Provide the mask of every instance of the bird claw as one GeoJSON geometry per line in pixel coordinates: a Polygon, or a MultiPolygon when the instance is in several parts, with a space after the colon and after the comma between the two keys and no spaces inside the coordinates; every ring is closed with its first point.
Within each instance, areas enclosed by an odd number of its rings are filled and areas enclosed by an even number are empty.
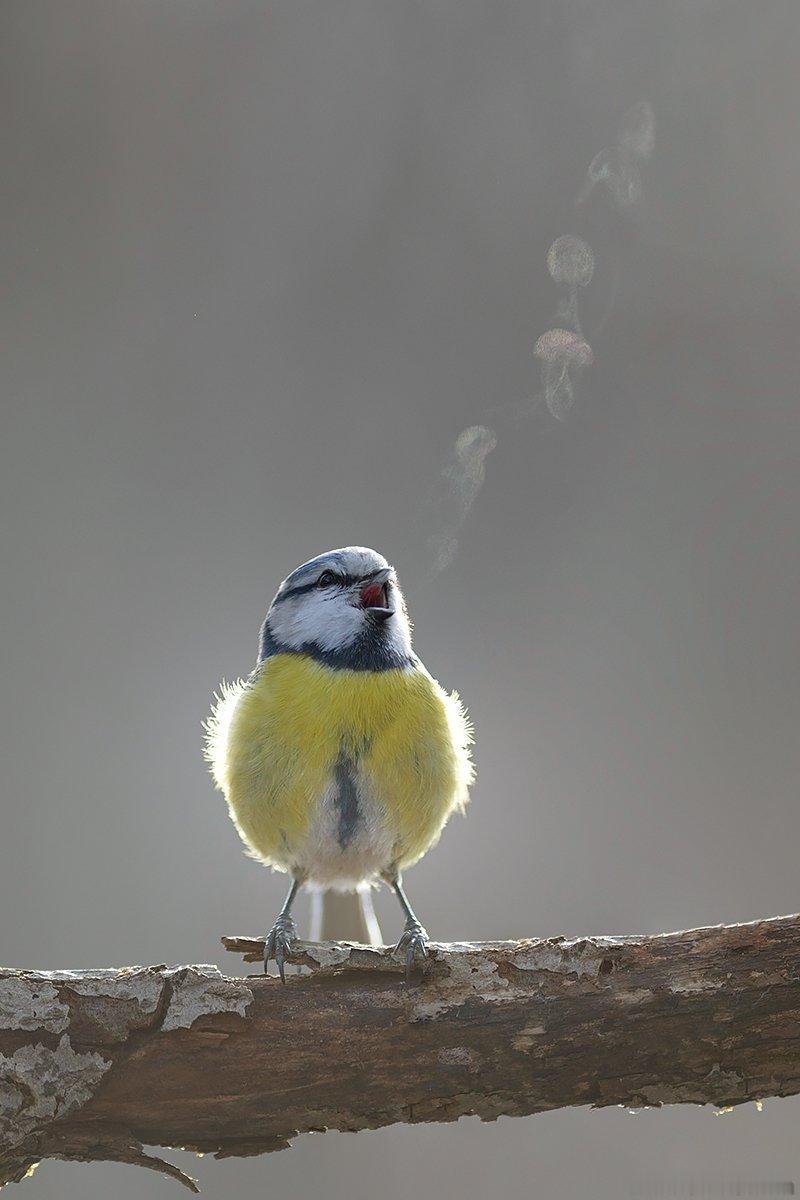
{"type": "Polygon", "coordinates": [[[426,931],[419,921],[409,918],[406,922],[404,932],[397,944],[394,951],[395,954],[404,954],[406,980],[409,982],[415,963],[421,964],[429,957],[429,937],[426,931]]]}
{"type": "Polygon", "coordinates": [[[297,930],[293,919],[287,915],[279,915],[265,940],[264,965],[264,972],[268,975],[268,967],[270,959],[275,958],[281,980],[285,985],[285,963],[292,953],[292,941],[297,935],[297,930]]]}

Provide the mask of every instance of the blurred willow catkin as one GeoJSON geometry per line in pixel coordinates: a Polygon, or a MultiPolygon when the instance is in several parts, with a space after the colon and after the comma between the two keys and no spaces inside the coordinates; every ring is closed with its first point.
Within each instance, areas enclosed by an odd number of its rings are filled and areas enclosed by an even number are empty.
{"type": "Polygon", "coordinates": [[[434,531],[428,538],[428,545],[433,557],[432,570],[435,575],[451,564],[458,550],[458,533],[469,513],[485,480],[485,460],[498,443],[493,429],[483,425],[471,425],[458,434],[450,456],[441,473],[441,487],[438,499],[439,512],[434,531]]]}
{"type": "MultiPolygon", "coordinates": [[[[559,294],[552,327],[538,337],[532,353],[539,363],[541,388],[531,398],[494,407],[488,412],[495,423],[519,424],[544,408],[556,419],[563,422],[576,401],[576,389],[583,372],[595,362],[594,350],[582,331],[580,295],[594,280],[596,261],[593,247],[576,232],[559,235],[548,248],[546,266],[559,294]]],[[[448,568],[458,552],[460,531],[486,479],[485,459],[499,442],[495,429],[484,424],[472,424],[460,432],[452,445],[427,514],[430,531],[427,538],[433,576],[448,568]]],[[[627,218],[643,203],[641,165],[651,157],[655,144],[655,115],[651,104],[643,99],[627,109],[620,119],[611,145],[600,150],[592,159],[576,201],[576,209],[585,203],[600,184],[600,197],[627,218]]]]}

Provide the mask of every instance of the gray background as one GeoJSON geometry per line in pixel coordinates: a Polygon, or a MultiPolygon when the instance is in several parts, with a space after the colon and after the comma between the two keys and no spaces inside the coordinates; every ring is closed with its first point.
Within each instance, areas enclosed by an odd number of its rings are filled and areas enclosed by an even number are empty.
{"type": "MultiPolygon", "coordinates": [[[[223,961],[220,933],[262,931],[285,885],[245,857],[200,757],[200,725],[217,682],[251,668],[261,616],[282,575],[310,555],[343,542],[374,544],[398,563],[428,667],[466,699],[477,728],[479,777],[470,811],[407,879],[413,900],[437,939],[663,930],[797,910],[798,620],[800,169],[797,1],[495,0],[320,0],[316,2],[4,0],[0,14],[2,341],[2,793],[0,961],[45,968],[175,961],[223,961]],[[589,237],[599,264],[581,312],[597,357],[565,422],[543,413],[512,426],[485,414],[537,391],[532,345],[551,320],[557,298],[543,261],[552,238],[573,231],[589,237]],[[452,568],[432,578],[429,533],[437,534],[443,469],[459,429],[483,419],[499,436],[452,568]],[[575,209],[589,161],[612,141],[626,108],[647,99],[657,113],[656,153],[643,168],[644,200],[622,213],[599,187],[575,209]]],[[[649,1186],[800,1179],[796,1100],[718,1117],[706,1110],[560,1112],[532,1119],[304,1137],[288,1154],[225,1164],[175,1153],[211,1196],[415,1196],[618,1197],[649,1186]]],[[[176,1185],[131,1167],[44,1164],[23,1191],[40,1199],[175,1197],[176,1185]]],[[[398,934],[399,916],[380,898],[386,936],[398,934]]]]}

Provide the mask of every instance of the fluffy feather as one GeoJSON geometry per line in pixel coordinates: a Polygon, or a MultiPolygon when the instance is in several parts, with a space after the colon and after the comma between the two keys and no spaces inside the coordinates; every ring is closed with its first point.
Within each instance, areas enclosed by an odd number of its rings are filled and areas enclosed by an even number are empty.
{"type": "Polygon", "coordinates": [[[207,726],[207,754],[214,778],[226,798],[232,818],[250,853],[278,870],[289,871],[308,882],[351,888],[382,873],[414,863],[436,842],[451,811],[464,806],[473,774],[470,756],[471,730],[457,695],[448,695],[421,665],[376,672],[332,669],[302,654],[279,653],[263,661],[248,681],[224,686],[207,726]],[[334,783],[337,763],[344,752],[352,766],[358,801],[358,819],[351,837],[342,845],[334,783]]]}

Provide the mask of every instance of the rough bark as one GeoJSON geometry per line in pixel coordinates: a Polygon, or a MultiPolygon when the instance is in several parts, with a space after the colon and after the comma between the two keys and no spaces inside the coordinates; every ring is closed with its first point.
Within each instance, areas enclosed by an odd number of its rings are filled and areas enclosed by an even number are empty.
{"type": "MultiPolygon", "coordinates": [[[[282,984],[261,974],[232,979],[207,966],[64,972],[0,971],[0,1182],[22,1179],[41,1158],[120,1160],[160,1168],[195,1186],[174,1167],[144,1154],[144,1145],[178,1146],[228,1157],[282,1149],[301,1131],[360,1130],[401,1122],[450,1121],[470,1112],[486,1120],[573,1105],[649,1106],[670,1103],[729,1105],[800,1091],[800,916],[790,917],[648,937],[598,937],[434,946],[427,968],[409,985],[390,950],[335,943],[299,943],[296,960],[307,970],[282,984]]],[[[256,961],[262,950],[261,939],[224,938],[226,947],[256,961]]]]}

